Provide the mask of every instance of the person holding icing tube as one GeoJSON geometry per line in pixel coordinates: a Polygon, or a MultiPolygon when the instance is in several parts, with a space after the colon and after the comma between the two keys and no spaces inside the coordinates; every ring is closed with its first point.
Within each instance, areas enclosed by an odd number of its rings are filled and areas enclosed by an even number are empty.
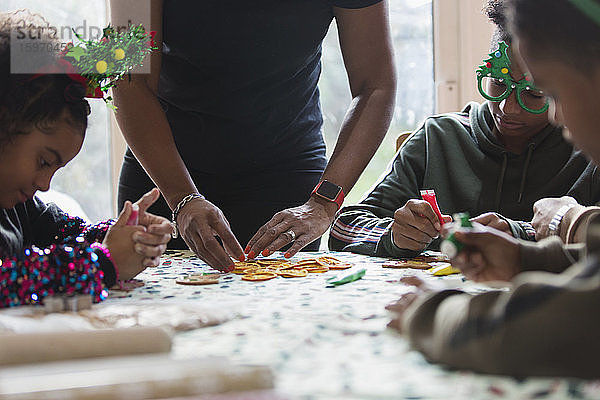
{"type": "Polygon", "coordinates": [[[600,188],[596,166],[562,137],[562,128],[550,122],[548,116],[548,97],[534,83],[513,55],[513,43],[502,12],[504,0],[488,0],[485,11],[496,27],[492,36],[490,53],[475,72],[474,81],[486,101],[482,104],[471,102],[460,112],[429,117],[403,144],[392,161],[388,173],[359,204],[343,208],[332,225],[329,242],[329,249],[386,257],[410,258],[427,249],[439,249],[442,223],[451,219],[450,214],[468,212],[476,222],[498,229],[520,239],[535,240],[535,230],[529,222],[533,216],[533,204],[540,198],[570,196],[583,205],[592,205],[600,200],[600,188]],[[443,220],[437,216],[433,207],[420,197],[423,189],[434,189],[443,220]]]}

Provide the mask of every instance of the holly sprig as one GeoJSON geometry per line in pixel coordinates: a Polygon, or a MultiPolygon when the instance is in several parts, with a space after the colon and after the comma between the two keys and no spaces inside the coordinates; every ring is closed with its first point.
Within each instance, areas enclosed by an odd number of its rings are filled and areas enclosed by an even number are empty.
{"type": "Polygon", "coordinates": [[[112,103],[113,97],[107,94],[110,89],[116,86],[117,82],[132,71],[136,67],[142,65],[144,58],[151,52],[158,49],[154,43],[154,33],[146,31],[142,25],[131,25],[125,30],[119,32],[110,25],[103,29],[103,37],[99,40],[85,40],[79,34],[75,33],[79,43],[75,44],[69,43],[65,48],[63,57],[72,64],[79,74],[89,82],[88,93],[91,97],[102,97],[110,108],[117,109],[112,103]]]}

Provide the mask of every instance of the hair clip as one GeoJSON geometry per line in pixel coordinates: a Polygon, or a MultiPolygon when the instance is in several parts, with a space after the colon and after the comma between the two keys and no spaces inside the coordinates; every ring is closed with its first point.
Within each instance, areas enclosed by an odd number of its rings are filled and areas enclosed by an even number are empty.
{"type": "MultiPolygon", "coordinates": [[[[68,43],[62,53],[62,59],[70,64],[80,77],[85,79],[86,97],[102,98],[110,108],[117,109],[112,103],[112,98],[108,93],[125,74],[129,74],[135,67],[141,66],[146,55],[157,49],[154,42],[155,31],[147,32],[142,25],[135,26],[131,25],[124,31],[117,31],[110,25],[103,29],[103,35],[101,39],[96,41],[90,40],[83,40],[79,34],[75,34],[80,43],[76,44],[68,43]]],[[[77,81],[81,82],[80,78],[74,77],[77,81]]]]}
{"type": "MultiPolygon", "coordinates": [[[[110,26],[103,29],[103,37],[99,40],[84,40],[79,34],[75,33],[79,43],[75,44],[71,42],[67,44],[59,55],[59,59],[51,66],[43,67],[43,73],[34,74],[30,81],[49,74],[65,74],[75,82],[81,84],[85,90],[85,97],[92,98],[102,98],[110,109],[116,110],[108,91],[116,85],[118,81],[135,68],[142,65],[144,58],[153,51],[158,49],[154,42],[155,31],[147,32],[142,25],[135,26],[131,25],[123,31],[118,31],[110,26]]],[[[65,100],[69,100],[67,92],[68,86],[65,90],[65,100]]]]}

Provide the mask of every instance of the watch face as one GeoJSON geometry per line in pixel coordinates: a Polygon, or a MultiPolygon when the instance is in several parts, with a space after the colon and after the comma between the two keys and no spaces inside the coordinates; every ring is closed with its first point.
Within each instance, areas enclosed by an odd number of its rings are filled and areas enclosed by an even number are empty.
{"type": "Polygon", "coordinates": [[[335,200],[341,189],[339,186],[327,181],[323,181],[319,187],[316,193],[317,193],[322,196],[332,200],[335,200]]]}

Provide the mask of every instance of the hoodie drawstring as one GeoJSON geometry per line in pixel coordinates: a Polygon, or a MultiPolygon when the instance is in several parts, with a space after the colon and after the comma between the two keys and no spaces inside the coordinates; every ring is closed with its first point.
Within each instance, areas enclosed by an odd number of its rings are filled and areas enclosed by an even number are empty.
{"type": "Polygon", "coordinates": [[[521,202],[524,194],[524,190],[528,171],[528,169],[532,156],[533,151],[535,147],[535,143],[530,143],[528,146],[528,152],[522,174],[519,191],[519,196],[517,202],[519,205],[521,202]]]}
{"type": "Polygon", "coordinates": [[[496,195],[495,203],[495,207],[494,210],[499,211],[500,202],[501,198],[501,194],[506,171],[507,170],[508,154],[507,152],[502,152],[503,158],[502,166],[501,169],[498,181],[496,195]]]}

